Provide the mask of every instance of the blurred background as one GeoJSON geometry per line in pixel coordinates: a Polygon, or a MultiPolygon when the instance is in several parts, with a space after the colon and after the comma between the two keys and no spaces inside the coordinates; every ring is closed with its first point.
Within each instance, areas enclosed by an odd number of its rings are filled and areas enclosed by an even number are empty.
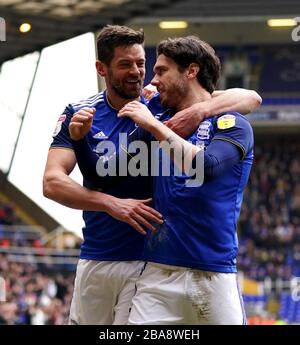
{"type": "MultiPolygon", "coordinates": [[[[29,0],[0,0],[0,324],[65,324],[68,316],[81,238],[81,212],[69,209],[44,198],[42,194],[42,175],[57,119],[68,103],[78,101],[97,93],[104,86],[95,73],[95,34],[106,24],[128,25],[135,29],[143,28],[146,36],[147,71],[146,84],[152,79],[152,69],[155,59],[155,45],[163,38],[195,34],[212,45],[221,59],[223,70],[219,89],[242,87],[256,90],[263,98],[263,104],[256,112],[248,115],[255,132],[255,162],[245,195],[238,230],[240,249],[238,260],[239,274],[249,324],[300,324],[300,2],[296,0],[146,0],[29,0]]],[[[76,169],[71,176],[80,182],[80,173],[76,169]]]]}

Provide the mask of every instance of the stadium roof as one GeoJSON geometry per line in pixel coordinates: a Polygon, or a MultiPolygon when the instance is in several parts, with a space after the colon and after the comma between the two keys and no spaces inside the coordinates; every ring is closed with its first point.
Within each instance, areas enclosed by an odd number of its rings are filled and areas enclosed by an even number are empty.
{"type": "Polygon", "coordinates": [[[300,16],[300,4],[299,0],[217,0],[102,0],[21,0],[0,0],[0,15],[6,22],[6,42],[0,42],[0,64],[7,60],[64,40],[89,31],[96,31],[106,24],[124,24],[133,23],[143,26],[147,24],[156,25],[160,19],[186,19],[193,23],[225,21],[230,22],[239,22],[247,20],[253,21],[273,17],[292,17],[300,16]],[[32,30],[26,34],[20,34],[19,25],[25,21],[31,22],[32,30]]]}

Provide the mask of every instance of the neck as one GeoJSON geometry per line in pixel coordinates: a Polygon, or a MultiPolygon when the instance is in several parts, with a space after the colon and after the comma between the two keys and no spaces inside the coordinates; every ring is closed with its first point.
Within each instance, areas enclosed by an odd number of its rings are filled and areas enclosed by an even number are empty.
{"type": "Polygon", "coordinates": [[[119,110],[123,108],[126,103],[136,100],[140,100],[140,97],[139,97],[132,99],[127,99],[123,98],[114,92],[114,91],[107,88],[106,91],[106,97],[107,101],[112,108],[118,111],[119,110]]]}
{"type": "Polygon", "coordinates": [[[210,93],[204,89],[197,83],[197,85],[192,86],[188,91],[184,98],[176,108],[177,111],[180,111],[189,107],[196,103],[202,102],[211,99],[212,97],[210,93]]]}

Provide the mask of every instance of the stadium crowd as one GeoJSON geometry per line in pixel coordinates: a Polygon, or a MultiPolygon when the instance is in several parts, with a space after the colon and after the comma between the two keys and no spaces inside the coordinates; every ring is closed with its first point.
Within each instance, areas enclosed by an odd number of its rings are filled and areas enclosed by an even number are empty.
{"type": "Polygon", "coordinates": [[[41,234],[37,233],[33,236],[34,231],[18,232],[18,226],[26,225],[24,221],[17,212],[13,203],[0,200],[0,272],[0,276],[5,283],[5,303],[0,295],[0,324],[10,324],[53,325],[66,324],[73,290],[75,272],[62,272],[54,269],[59,267],[38,263],[34,264],[30,263],[26,263],[26,256],[24,256],[24,262],[15,262],[11,260],[9,254],[6,254],[1,248],[8,249],[11,247],[23,247],[42,248],[42,244],[39,238],[41,234]],[[8,231],[10,224],[13,228],[12,235],[8,231]]]}
{"type": "Polygon", "coordinates": [[[279,279],[288,280],[293,276],[300,276],[300,159],[299,155],[300,145],[294,137],[284,137],[268,138],[264,137],[263,141],[257,142],[255,153],[255,162],[244,197],[243,207],[241,213],[239,227],[239,240],[240,244],[239,259],[239,267],[248,277],[261,282],[268,276],[273,280],[279,279]]]}
{"type": "Polygon", "coordinates": [[[0,276],[5,279],[6,289],[6,302],[0,302],[0,324],[16,324],[20,325],[24,324],[35,325],[57,325],[66,324],[69,312],[69,308],[73,291],[74,273],[48,272],[33,264],[10,262],[5,254],[0,254],[0,276]]]}

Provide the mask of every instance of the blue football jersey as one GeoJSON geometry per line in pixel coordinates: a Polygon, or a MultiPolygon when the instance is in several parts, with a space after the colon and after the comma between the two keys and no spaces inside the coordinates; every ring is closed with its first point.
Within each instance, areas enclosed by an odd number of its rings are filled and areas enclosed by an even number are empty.
{"type": "MultiPolygon", "coordinates": [[[[197,187],[188,186],[186,182],[192,178],[184,174],[179,175],[174,173],[174,165],[165,152],[160,149],[159,154],[160,175],[154,178],[154,207],[163,215],[165,222],[157,228],[157,232],[148,232],[145,248],[145,256],[148,261],[203,270],[219,272],[236,272],[236,258],[238,250],[238,242],[236,228],[242,202],[244,188],[248,180],[253,160],[253,132],[251,126],[245,117],[237,113],[230,113],[207,119],[200,124],[198,128],[187,140],[194,144],[200,143],[206,148],[212,140],[221,140],[228,141],[237,146],[241,153],[241,160],[224,174],[197,187]],[[162,176],[162,172],[165,165],[171,165],[171,176],[162,176]]],[[[167,120],[173,111],[169,110],[162,113],[160,120],[167,120]]]]}
{"type": "MultiPolygon", "coordinates": [[[[103,212],[82,211],[85,224],[83,230],[83,242],[81,246],[80,258],[102,261],[116,261],[139,260],[143,258],[144,241],[145,237],[139,233],[128,224],[120,221],[103,212]]],[[[119,134],[129,135],[136,127],[134,122],[128,118],[117,118],[117,110],[111,107],[107,100],[105,91],[78,103],[70,104],[59,118],[51,146],[52,148],[59,147],[73,149],[68,128],[71,119],[74,113],[85,107],[92,107],[96,109],[91,130],[88,136],[88,140],[92,149],[96,152],[100,142],[107,140],[115,144],[117,150],[119,147],[119,134]]],[[[135,177],[128,176],[127,178],[120,181],[115,185],[110,186],[105,192],[119,198],[126,198],[145,199],[152,196],[152,182],[150,177],[139,176],[135,177]]],[[[83,179],[83,184],[89,187],[89,181],[83,179]]]]}

